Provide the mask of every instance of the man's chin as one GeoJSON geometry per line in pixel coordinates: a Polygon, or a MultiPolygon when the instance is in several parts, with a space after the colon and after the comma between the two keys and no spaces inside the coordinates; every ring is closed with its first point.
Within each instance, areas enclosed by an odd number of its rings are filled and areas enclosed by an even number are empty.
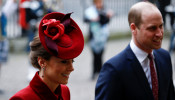
{"type": "Polygon", "coordinates": [[[156,49],[156,50],[161,48],[161,46],[155,46],[154,49],[156,49]]]}

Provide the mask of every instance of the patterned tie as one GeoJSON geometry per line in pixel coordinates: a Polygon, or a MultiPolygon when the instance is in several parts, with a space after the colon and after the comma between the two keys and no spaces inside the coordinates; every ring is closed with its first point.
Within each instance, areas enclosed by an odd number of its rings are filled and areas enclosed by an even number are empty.
{"type": "Polygon", "coordinates": [[[152,54],[148,54],[148,57],[150,61],[150,65],[151,75],[152,86],[152,90],[154,98],[154,100],[158,100],[158,81],[157,76],[154,65],[153,61],[153,57],[152,54]]]}

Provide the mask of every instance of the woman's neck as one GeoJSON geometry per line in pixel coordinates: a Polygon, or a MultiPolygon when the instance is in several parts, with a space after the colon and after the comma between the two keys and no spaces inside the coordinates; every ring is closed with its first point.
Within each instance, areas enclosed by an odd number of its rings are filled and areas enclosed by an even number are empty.
{"type": "Polygon", "coordinates": [[[50,80],[48,80],[50,79],[45,76],[43,78],[42,75],[39,74],[40,78],[42,79],[45,84],[47,84],[47,85],[53,93],[54,91],[55,93],[56,88],[60,85],[53,82],[50,80]]]}

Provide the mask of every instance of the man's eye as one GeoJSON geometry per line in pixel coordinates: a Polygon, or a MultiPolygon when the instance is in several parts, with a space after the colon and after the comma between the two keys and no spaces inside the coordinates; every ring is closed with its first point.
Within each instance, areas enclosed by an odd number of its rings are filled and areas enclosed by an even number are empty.
{"type": "Polygon", "coordinates": [[[151,27],[148,29],[152,30],[156,30],[156,27],[151,27]]]}
{"type": "Polygon", "coordinates": [[[161,25],[158,27],[162,29],[163,27],[163,25],[161,25]]]}

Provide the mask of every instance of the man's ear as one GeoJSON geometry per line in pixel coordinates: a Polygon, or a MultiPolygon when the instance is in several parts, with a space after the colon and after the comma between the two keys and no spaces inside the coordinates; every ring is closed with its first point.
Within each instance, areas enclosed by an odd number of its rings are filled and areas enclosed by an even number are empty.
{"type": "Polygon", "coordinates": [[[131,22],[130,27],[132,34],[136,34],[137,33],[136,30],[136,26],[133,22],[132,24],[131,22]]]}

